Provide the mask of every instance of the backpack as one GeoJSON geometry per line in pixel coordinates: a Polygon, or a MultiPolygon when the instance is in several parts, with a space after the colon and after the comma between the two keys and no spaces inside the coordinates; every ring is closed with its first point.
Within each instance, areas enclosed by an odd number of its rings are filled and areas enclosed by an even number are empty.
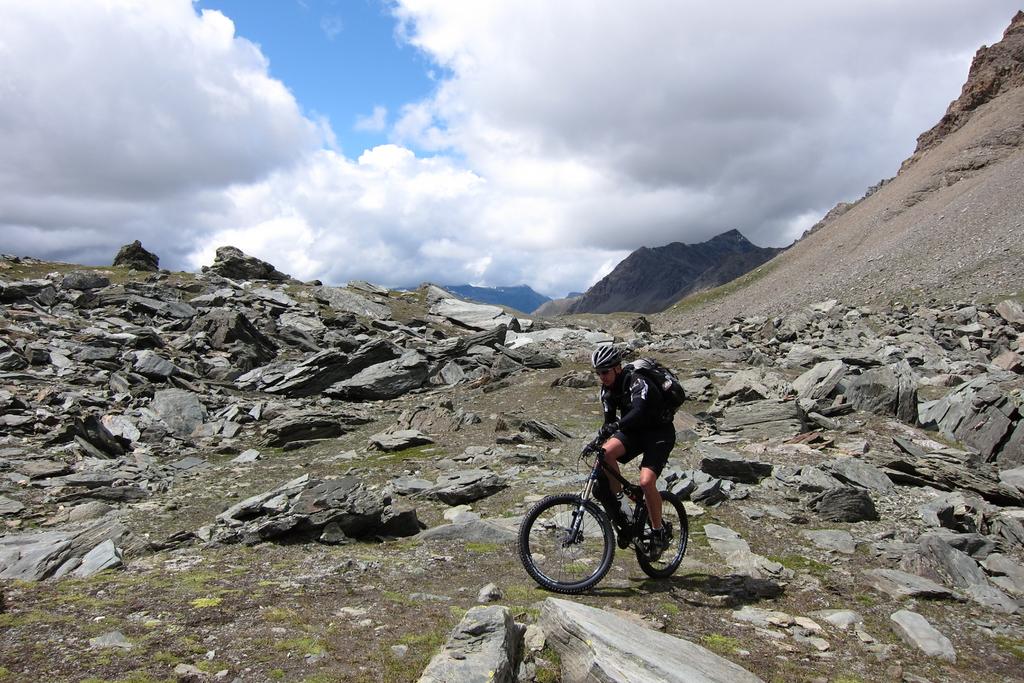
{"type": "Polygon", "coordinates": [[[661,392],[666,410],[666,417],[670,420],[685,401],[685,392],[678,379],[673,372],[663,366],[655,360],[650,358],[640,358],[627,364],[631,370],[639,373],[656,385],[661,392]]]}

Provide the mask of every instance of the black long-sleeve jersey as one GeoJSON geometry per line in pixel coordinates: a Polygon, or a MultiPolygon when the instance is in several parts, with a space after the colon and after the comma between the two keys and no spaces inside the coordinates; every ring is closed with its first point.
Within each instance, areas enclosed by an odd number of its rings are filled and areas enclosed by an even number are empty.
{"type": "Polygon", "coordinates": [[[663,397],[659,388],[639,372],[625,370],[610,389],[602,385],[600,397],[604,413],[604,425],[616,421],[616,413],[620,416],[618,420],[619,428],[624,431],[652,427],[665,424],[665,413],[663,397]]]}

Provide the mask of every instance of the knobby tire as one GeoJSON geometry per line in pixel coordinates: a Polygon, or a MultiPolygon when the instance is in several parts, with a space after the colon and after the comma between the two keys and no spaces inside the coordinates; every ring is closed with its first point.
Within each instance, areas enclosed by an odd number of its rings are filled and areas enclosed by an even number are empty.
{"type": "Polygon", "coordinates": [[[615,537],[611,522],[602,508],[593,501],[581,499],[579,495],[569,493],[548,496],[537,503],[525,516],[519,530],[518,551],[521,561],[528,574],[541,586],[553,592],[572,594],[584,592],[598,583],[610,569],[614,558],[615,537]],[[582,535],[572,536],[569,528],[574,510],[582,512],[583,519],[582,535]]]}
{"type": "MultiPolygon", "coordinates": [[[[683,503],[673,494],[667,491],[661,491],[663,521],[669,522],[672,526],[672,536],[670,546],[656,559],[649,556],[645,547],[639,540],[634,542],[634,547],[637,560],[642,570],[649,576],[653,578],[666,578],[672,575],[678,568],[686,551],[688,543],[688,520],[683,503]]],[[[644,527],[645,534],[649,534],[651,529],[649,520],[647,520],[644,527]]]]}

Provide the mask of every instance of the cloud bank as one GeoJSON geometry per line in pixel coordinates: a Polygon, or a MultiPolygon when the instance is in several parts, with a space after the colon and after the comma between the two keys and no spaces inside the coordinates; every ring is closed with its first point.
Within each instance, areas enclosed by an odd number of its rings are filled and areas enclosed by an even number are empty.
{"type": "MultiPolygon", "coordinates": [[[[91,264],[109,263],[119,245],[138,238],[170,268],[190,270],[211,262],[215,247],[231,243],[297,277],[335,283],[361,278],[396,287],[428,281],[500,285],[527,283],[550,296],[586,288],[634,248],[703,240],[735,227],[759,245],[786,245],[838,201],[855,198],[880,178],[891,175],[959,91],[976,48],[996,41],[1016,9],[1014,1],[871,0],[847,6],[806,1],[706,3],[539,1],[452,3],[441,0],[400,0],[392,5],[400,36],[421,50],[441,73],[433,96],[392,113],[391,143],[349,159],[335,150],[348,122],[313,120],[268,69],[267,58],[219,12],[196,12],[190,0],[7,0],[0,10],[0,251],[91,264]]],[[[355,126],[385,126],[388,112],[381,109],[355,126]]]]}

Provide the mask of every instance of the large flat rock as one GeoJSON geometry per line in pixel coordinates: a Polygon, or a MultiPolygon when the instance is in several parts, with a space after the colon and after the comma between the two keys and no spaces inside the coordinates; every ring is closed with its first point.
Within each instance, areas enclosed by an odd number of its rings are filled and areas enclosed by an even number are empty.
{"type": "Polygon", "coordinates": [[[549,644],[557,650],[561,658],[562,680],[566,683],[600,682],[605,683],[754,683],[762,680],[745,669],[696,644],[647,628],[627,619],[602,610],[562,599],[549,598],[544,601],[539,622],[549,644]]]}

